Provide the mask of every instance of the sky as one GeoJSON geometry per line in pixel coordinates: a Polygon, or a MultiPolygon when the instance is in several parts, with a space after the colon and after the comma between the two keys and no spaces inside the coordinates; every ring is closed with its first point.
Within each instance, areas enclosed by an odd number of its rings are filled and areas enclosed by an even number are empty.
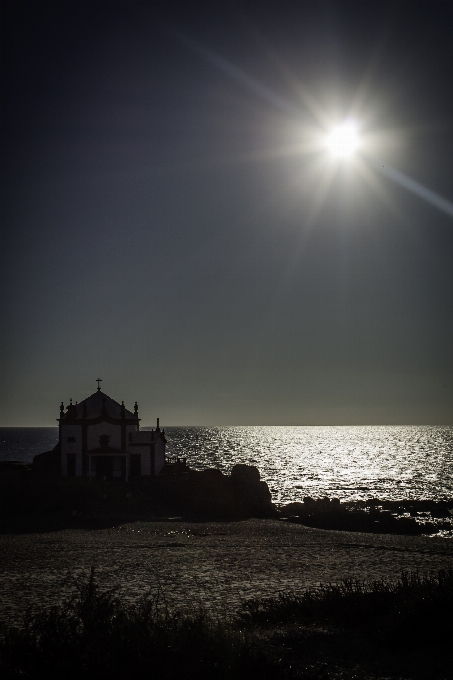
{"type": "Polygon", "coordinates": [[[1,277],[2,361],[1,426],[55,426],[61,401],[82,400],[96,390],[98,376],[104,392],[130,409],[137,399],[142,425],[204,425],[334,425],[453,424],[453,5],[449,2],[344,1],[272,2],[75,1],[51,2],[2,1],[2,256],[1,277]],[[355,122],[361,139],[355,155],[334,158],[324,143],[330,131],[344,120],[355,122]]]}

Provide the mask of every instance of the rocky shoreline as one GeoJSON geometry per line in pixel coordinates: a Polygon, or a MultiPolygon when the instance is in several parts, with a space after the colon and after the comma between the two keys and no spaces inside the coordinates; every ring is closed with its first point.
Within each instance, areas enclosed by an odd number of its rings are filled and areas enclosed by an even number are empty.
{"type": "Polygon", "coordinates": [[[183,472],[171,472],[154,477],[137,477],[128,482],[112,479],[92,479],[61,476],[37,472],[30,466],[14,462],[0,464],[0,522],[7,523],[18,517],[32,516],[43,519],[58,519],[72,526],[75,521],[90,522],[102,519],[128,521],[176,517],[189,521],[236,521],[251,518],[278,518],[278,512],[272,501],[268,485],[260,480],[260,473],[256,467],[238,464],[233,467],[230,475],[226,475],[216,468],[199,471],[185,468],[183,472]]]}
{"type": "Polygon", "coordinates": [[[291,503],[281,507],[278,514],[286,521],[302,524],[309,527],[336,530],[407,535],[440,534],[453,537],[453,499],[447,501],[419,500],[381,500],[373,497],[367,500],[342,503],[337,499],[322,498],[318,499],[307,497],[300,503],[291,503]]]}
{"type": "Polygon", "coordinates": [[[453,499],[440,501],[405,499],[393,501],[371,498],[365,501],[342,502],[338,499],[315,499],[307,497],[301,502],[291,503],[278,507],[274,504],[267,484],[261,480],[259,471],[255,466],[235,465],[228,476],[217,469],[193,470],[185,467],[183,472],[174,472],[151,478],[137,478],[127,483],[120,480],[92,480],[47,474],[23,463],[3,461],[0,465],[0,527],[6,532],[22,525],[45,524],[66,527],[101,526],[105,523],[142,520],[150,521],[173,517],[187,521],[237,521],[251,518],[280,520],[319,529],[380,534],[391,534],[412,536],[437,534],[453,538],[453,499]]]}

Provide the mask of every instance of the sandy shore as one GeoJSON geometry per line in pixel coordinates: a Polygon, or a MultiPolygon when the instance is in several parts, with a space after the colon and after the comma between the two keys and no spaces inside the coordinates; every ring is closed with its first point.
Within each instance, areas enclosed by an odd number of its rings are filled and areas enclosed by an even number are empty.
{"type": "Polygon", "coordinates": [[[249,520],[235,523],[137,522],[100,530],[69,530],[31,534],[7,534],[0,536],[0,609],[2,619],[17,620],[30,605],[49,605],[59,601],[74,590],[73,578],[85,573],[94,565],[103,587],[119,586],[119,591],[127,600],[135,600],[145,593],[161,590],[170,606],[190,607],[199,603],[217,613],[234,612],[245,598],[275,596],[278,592],[297,591],[322,583],[336,582],[345,578],[364,579],[395,579],[405,570],[433,571],[453,566],[453,542],[449,539],[325,531],[272,520],[249,520]]]}

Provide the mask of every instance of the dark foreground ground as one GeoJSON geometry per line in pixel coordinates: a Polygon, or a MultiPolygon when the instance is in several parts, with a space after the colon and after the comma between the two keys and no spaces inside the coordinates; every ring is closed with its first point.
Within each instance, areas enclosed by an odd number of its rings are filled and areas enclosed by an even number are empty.
{"type": "Polygon", "coordinates": [[[250,520],[239,522],[216,522],[196,523],[176,521],[159,521],[116,524],[112,521],[109,527],[98,529],[93,524],[78,528],[32,533],[0,534],[0,610],[10,619],[16,619],[31,605],[56,603],[71,591],[73,576],[89,572],[92,565],[105,587],[118,586],[127,600],[131,601],[147,592],[161,589],[170,604],[180,607],[187,601],[191,608],[196,601],[215,613],[236,611],[245,599],[276,596],[280,593],[295,592],[320,584],[335,583],[347,578],[372,580],[398,578],[402,571],[434,572],[453,566],[453,541],[443,538],[368,534],[321,530],[275,520],[250,520]]]}
{"type": "MultiPolygon", "coordinates": [[[[68,599],[88,577],[92,566],[101,589],[115,588],[125,607],[147,595],[158,599],[170,617],[177,611],[190,616],[201,609],[216,621],[228,622],[227,628],[212,637],[212,628],[200,622],[183,635],[196,635],[190,644],[193,653],[193,646],[200,639],[200,655],[206,654],[204,644],[224,658],[223,644],[235,648],[233,665],[221,669],[214,660],[204,676],[195,667],[194,676],[184,672],[184,664],[165,677],[237,677],[302,678],[348,679],[395,678],[438,680],[453,678],[450,646],[437,632],[450,630],[442,626],[433,636],[414,641],[413,630],[402,647],[389,644],[389,636],[382,638],[382,630],[393,624],[390,640],[403,639],[409,627],[405,618],[384,620],[383,626],[368,630],[366,623],[374,620],[372,611],[357,625],[349,627],[341,612],[339,616],[312,621],[292,615],[281,603],[289,593],[301,594],[307,589],[351,579],[397,581],[403,571],[433,574],[453,567],[453,542],[443,538],[378,535],[319,530],[276,520],[194,523],[175,520],[116,524],[101,529],[93,526],[36,533],[6,533],[0,536],[0,608],[4,622],[20,622],[28,607],[48,607],[68,599]],[[245,649],[260,649],[258,661],[237,660],[237,630],[248,639],[245,649]],[[266,597],[281,604],[261,606],[266,597]],[[229,627],[240,616],[232,634],[229,627]]],[[[407,601],[396,608],[410,612],[411,607],[419,611],[419,604],[407,601]]],[[[11,677],[40,677],[22,672],[11,677]]],[[[433,620],[428,629],[433,630],[440,624],[433,620]]],[[[181,631],[177,631],[178,645],[182,644],[181,631]]],[[[451,626],[451,617],[444,624],[451,626]]],[[[96,670],[96,677],[105,677],[96,670]]]]}
{"type": "Polygon", "coordinates": [[[4,470],[0,480],[0,618],[7,627],[0,630],[0,676],[18,678],[122,680],[128,677],[165,680],[196,679],[372,680],[453,680],[451,649],[453,596],[453,540],[443,537],[451,534],[451,503],[405,502],[389,507],[375,499],[362,506],[344,507],[336,501],[307,499],[277,512],[257,470],[243,466],[229,477],[214,470],[125,485],[37,475],[21,468],[4,470]],[[322,599],[313,606],[304,600],[307,591],[322,599]],[[416,575],[396,586],[403,572],[416,575]],[[416,535],[442,529],[442,534],[416,535]]]}

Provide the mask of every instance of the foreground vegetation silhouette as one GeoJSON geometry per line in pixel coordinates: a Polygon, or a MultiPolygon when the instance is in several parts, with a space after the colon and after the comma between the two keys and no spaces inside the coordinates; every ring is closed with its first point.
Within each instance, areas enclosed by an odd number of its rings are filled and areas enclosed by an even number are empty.
{"type": "Polygon", "coordinates": [[[395,677],[437,679],[451,677],[452,666],[450,648],[453,631],[451,615],[453,603],[453,569],[426,576],[405,572],[397,583],[378,581],[371,583],[348,581],[303,593],[282,595],[278,598],[248,601],[234,619],[215,619],[201,610],[169,611],[161,592],[147,596],[134,605],[127,605],[114,590],[101,591],[93,568],[84,582],[77,582],[75,595],[60,606],[27,614],[21,626],[3,625],[0,647],[0,671],[3,678],[78,678],[103,680],[129,677],[150,679],[209,678],[216,680],[231,678],[357,680],[395,677]]]}

